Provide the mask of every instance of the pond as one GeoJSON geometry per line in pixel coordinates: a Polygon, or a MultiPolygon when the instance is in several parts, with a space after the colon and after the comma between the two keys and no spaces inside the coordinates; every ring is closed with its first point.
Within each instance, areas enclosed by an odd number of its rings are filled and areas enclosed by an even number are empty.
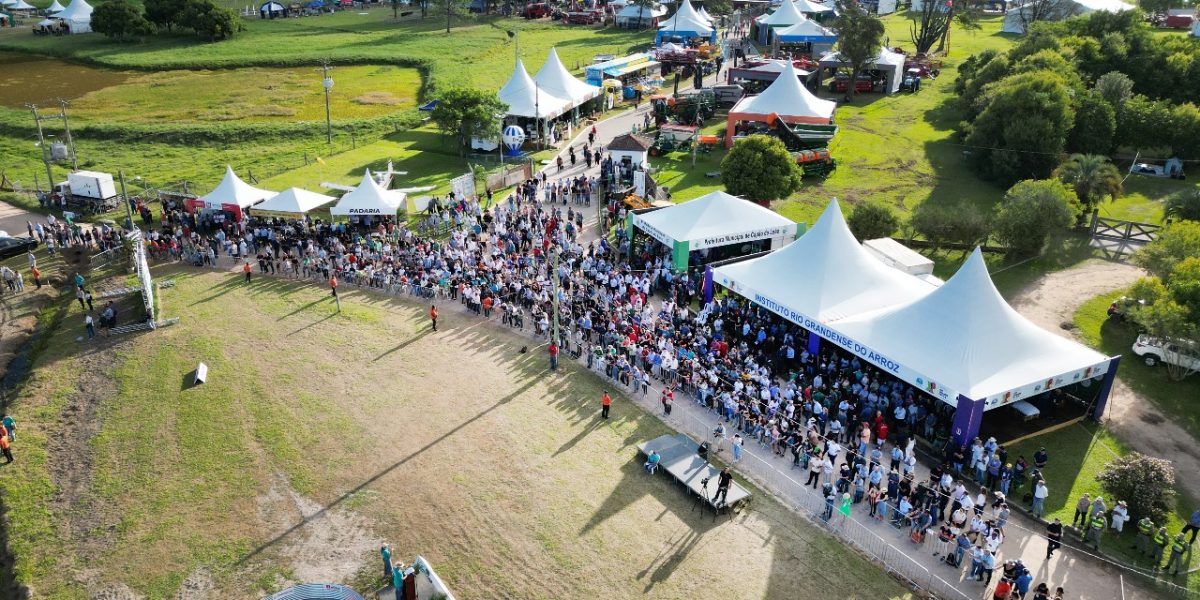
{"type": "Polygon", "coordinates": [[[55,59],[18,53],[0,51],[0,106],[23,108],[27,102],[49,107],[59,98],[73,100],[90,92],[121,84],[133,74],[127,72],[98,68],[55,59]]]}
{"type": "MultiPolygon", "coordinates": [[[[111,70],[21,54],[0,52],[0,106],[22,108],[28,101],[51,107],[59,97],[71,100],[72,117],[82,122],[217,122],[240,121],[284,122],[324,120],[325,110],[321,71],[314,67],[257,67],[232,69],[137,72],[111,70]]],[[[334,119],[354,119],[374,117],[415,107],[422,77],[415,69],[386,65],[336,66],[332,72],[334,83],[330,99],[334,119]]]]}

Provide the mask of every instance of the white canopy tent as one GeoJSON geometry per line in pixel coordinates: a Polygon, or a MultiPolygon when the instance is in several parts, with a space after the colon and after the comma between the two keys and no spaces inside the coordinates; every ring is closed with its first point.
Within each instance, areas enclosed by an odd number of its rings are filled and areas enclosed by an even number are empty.
{"type": "Polygon", "coordinates": [[[0,0],[0,6],[2,6],[6,8],[14,4],[16,4],[17,0],[0,0]]]}
{"type": "Polygon", "coordinates": [[[703,6],[696,10],[698,14],[706,21],[711,25],[715,25],[715,21],[707,12],[703,6]]]}
{"type": "Polygon", "coordinates": [[[784,27],[793,25],[807,19],[792,0],[785,0],[774,12],[761,18],[760,24],[772,27],[784,27]]]}
{"type": "Polygon", "coordinates": [[[541,92],[546,92],[553,96],[569,100],[569,108],[574,108],[600,95],[602,91],[600,87],[587,84],[570,74],[560,59],[555,48],[551,48],[546,61],[538,72],[532,79],[537,85],[541,92]]]}
{"type": "Polygon", "coordinates": [[[386,190],[376,182],[368,168],[364,174],[362,181],[355,189],[345,194],[330,210],[332,215],[343,216],[395,216],[405,204],[407,196],[404,192],[386,190]]]}
{"type": "Polygon", "coordinates": [[[687,268],[687,252],[760,240],[771,240],[771,248],[780,248],[795,238],[798,224],[767,208],[721,191],[715,191],[690,201],[632,216],[630,226],[643,231],[658,241],[678,252],[676,256],[676,268],[687,268]]]}
{"type": "Polygon", "coordinates": [[[639,28],[654,24],[655,19],[660,19],[666,14],[666,10],[662,5],[656,4],[651,8],[634,4],[627,4],[616,13],[614,17],[615,24],[619,27],[639,28]]]}
{"type": "Polygon", "coordinates": [[[833,335],[827,327],[849,317],[873,313],[919,299],[936,289],[932,285],[887,266],[871,255],[857,242],[847,226],[837,201],[833,200],[810,230],[791,244],[764,257],[716,267],[713,281],[727,288],[827,339],[833,335]]]}
{"type": "Polygon", "coordinates": [[[675,35],[683,37],[692,37],[715,38],[715,28],[711,22],[696,11],[689,0],[683,0],[676,12],[665,20],[660,19],[659,31],[656,37],[656,45],[661,45],[665,38],[675,35]]]}
{"type": "Polygon", "coordinates": [[[939,288],[921,298],[883,313],[856,316],[837,323],[836,329],[870,349],[891,358],[905,367],[899,375],[940,398],[952,402],[960,395],[973,400],[986,400],[986,408],[995,408],[1052,389],[1104,374],[1108,368],[1110,358],[1080,344],[1040,328],[1016,312],[1003,298],[993,284],[981,252],[977,248],[955,275],[939,288]]]}
{"type": "Polygon", "coordinates": [[[808,123],[825,125],[830,123],[837,103],[819,98],[810,92],[799,80],[800,73],[791,61],[785,61],[781,72],[761,94],[743,97],[728,113],[726,132],[726,147],[732,147],[737,122],[744,121],[771,122],[777,118],[788,124],[808,123]]]}
{"type": "Polygon", "coordinates": [[[56,15],[55,18],[60,19],[66,22],[71,33],[86,33],[91,31],[90,21],[93,10],[92,6],[84,0],[71,0],[68,6],[56,15]]]}
{"type": "Polygon", "coordinates": [[[17,0],[17,2],[7,7],[11,10],[27,11],[31,11],[36,10],[36,7],[28,3],[24,0],[17,0]]]}
{"type": "Polygon", "coordinates": [[[228,164],[223,180],[209,193],[199,198],[203,203],[204,208],[216,210],[229,210],[234,207],[238,209],[244,209],[275,195],[276,192],[253,187],[238,177],[228,164]]]}
{"type": "MultiPolygon", "coordinates": [[[[903,79],[904,67],[906,59],[905,55],[891,51],[886,48],[881,47],[880,52],[871,63],[865,66],[866,69],[872,69],[884,72],[886,81],[885,89],[888,94],[897,92],[903,79]]],[[[832,52],[820,57],[819,64],[821,68],[849,68],[852,64],[841,56],[840,52],[832,52]]]]}
{"type": "Polygon", "coordinates": [[[254,206],[255,213],[262,212],[270,212],[300,215],[338,200],[334,197],[320,194],[299,188],[293,187],[277,194],[254,206]]]}
{"type": "Polygon", "coordinates": [[[518,59],[513,73],[509,80],[499,91],[497,95],[500,100],[508,104],[508,115],[530,118],[543,119],[550,119],[560,115],[570,108],[571,101],[541,89],[529,75],[522,61],[518,59]]]}
{"type": "Polygon", "coordinates": [[[1134,10],[1137,6],[1120,0],[1065,0],[1049,7],[1036,1],[1029,2],[1012,2],[1013,6],[1006,11],[1002,26],[1002,32],[1021,34],[1025,33],[1025,27],[1030,21],[1037,20],[1056,21],[1097,11],[1117,13],[1134,10]]]}
{"type": "Polygon", "coordinates": [[[797,9],[802,13],[808,15],[813,14],[830,13],[834,11],[833,7],[828,5],[815,2],[811,0],[794,0],[794,3],[797,9]]]}
{"type": "Polygon", "coordinates": [[[45,11],[47,15],[53,15],[64,10],[66,8],[60,4],[58,0],[54,0],[50,6],[45,11]]]}

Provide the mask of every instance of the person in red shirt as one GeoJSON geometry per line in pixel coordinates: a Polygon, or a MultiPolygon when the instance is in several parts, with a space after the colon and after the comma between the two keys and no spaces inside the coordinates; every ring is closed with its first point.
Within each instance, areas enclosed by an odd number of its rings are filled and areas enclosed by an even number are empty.
{"type": "Polygon", "coordinates": [[[553,371],[557,370],[559,349],[556,343],[552,342],[549,345],[548,349],[550,364],[550,369],[553,371]]]}
{"type": "Polygon", "coordinates": [[[880,422],[877,428],[877,438],[876,442],[878,446],[882,447],[887,440],[888,432],[888,427],[886,422],[880,422]]]}
{"type": "Polygon", "coordinates": [[[612,400],[610,396],[606,390],[602,397],[602,408],[601,415],[603,419],[608,419],[612,400]]]}
{"type": "Polygon", "coordinates": [[[335,274],[330,276],[329,283],[331,290],[331,295],[335,298],[337,298],[337,291],[338,281],[335,274]]]}
{"type": "Polygon", "coordinates": [[[435,305],[431,305],[431,308],[429,313],[432,325],[432,331],[437,332],[437,326],[438,312],[435,305]]]}
{"type": "Polygon", "coordinates": [[[245,280],[248,284],[251,280],[251,275],[252,269],[250,264],[248,260],[245,260],[243,267],[243,271],[245,275],[245,280]]]}

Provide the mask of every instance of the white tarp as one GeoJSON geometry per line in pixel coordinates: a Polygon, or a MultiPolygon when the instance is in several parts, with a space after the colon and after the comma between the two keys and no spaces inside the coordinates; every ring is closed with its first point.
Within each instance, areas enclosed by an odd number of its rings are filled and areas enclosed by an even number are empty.
{"type": "Polygon", "coordinates": [[[795,237],[797,224],[767,208],[721,191],[715,191],[693,200],[654,211],[634,215],[633,220],[634,227],[640,228],[668,246],[673,246],[673,241],[687,241],[690,251],[736,243],[780,237],[790,240],[795,237]]]}
{"type": "Polygon", "coordinates": [[[846,224],[837,201],[833,200],[810,230],[791,244],[764,257],[718,267],[714,271],[714,281],[768,309],[828,339],[832,334],[827,326],[849,317],[872,313],[904,304],[925,296],[935,289],[932,285],[888,267],[868,253],[855,239],[846,224]]]}
{"type": "Polygon", "coordinates": [[[276,194],[276,192],[256,188],[248,184],[238,177],[228,164],[223,180],[209,193],[200,198],[206,209],[220,210],[225,205],[235,205],[244,209],[276,194]]]}
{"type": "Polygon", "coordinates": [[[711,34],[714,30],[713,25],[695,10],[689,0],[684,0],[675,14],[665,20],[660,20],[659,30],[666,32],[693,32],[699,34],[711,34]]]}
{"type": "Polygon", "coordinates": [[[827,12],[831,12],[835,9],[831,6],[808,0],[795,0],[794,3],[800,12],[806,14],[814,14],[827,12]]]}
{"type": "Polygon", "coordinates": [[[774,32],[776,36],[782,40],[789,41],[784,38],[804,38],[806,42],[812,39],[823,38],[836,40],[837,36],[837,32],[825,27],[814,21],[807,19],[793,25],[779,29],[774,32]]]}
{"type": "Polygon", "coordinates": [[[786,0],[773,12],[760,22],[765,25],[777,27],[784,26],[790,26],[806,20],[806,18],[792,0],[786,0]]]}
{"type": "Polygon", "coordinates": [[[93,7],[84,0],[72,0],[69,5],[54,17],[64,20],[72,33],[85,33],[91,31],[90,23],[93,7]]]}
{"type": "Polygon", "coordinates": [[[375,181],[368,168],[364,174],[362,181],[355,189],[345,194],[330,211],[332,215],[347,216],[395,216],[405,204],[406,196],[403,192],[386,190],[375,181]]]}
{"type": "Polygon", "coordinates": [[[1002,32],[1009,33],[1024,34],[1025,22],[1035,15],[1043,17],[1039,20],[1055,21],[1099,11],[1114,13],[1124,12],[1135,9],[1134,5],[1118,0],[1065,0],[1048,8],[1034,3],[1040,0],[1018,4],[1014,2],[1012,7],[1006,11],[1002,25],[1002,32]]]}
{"type": "Polygon", "coordinates": [[[314,209],[338,200],[334,197],[320,194],[299,188],[291,187],[253,207],[256,212],[261,211],[295,214],[304,214],[314,209]]]}
{"type": "Polygon", "coordinates": [[[570,74],[561,61],[555,49],[551,48],[546,61],[536,75],[532,78],[542,92],[547,92],[556,97],[568,99],[572,108],[599,96],[602,92],[600,87],[587,84],[570,74]]]}
{"type": "Polygon", "coordinates": [[[742,98],[730,111],[730,119],[735,120],[736,115],[766,115],[775,114],[786,119],[790,118],[829,122],[836,107],[836,102],[819,98],[810,92],[798,79],[799,73],[790,61],[787,61],[779,75],[761,94],[742,98]]]}
{"type": "Polygon", "coordinates": [[[950,403],[962,395],[974,400],[986,399],[986,408],[994,408],[1052,389],[1101,375],[1107,371],[1109,358],[1078,343],[1040,328],[1015,311],[995,288],[980,250],[976,249],[955,275],[942,286],[920,299],[885,312],[845,319],[834,327],[844,335],[903,366],[901,377],[950,403]]]}
{"type": "Polygon", "coordinates": [[[508,105],[507,115],[531,118],[546,119],[557,117],[569,109],[571,101],[554,95],[540,88],[529,75],[522,61],[518,59],[513,73],[509,80],[499,91],[497,97],[508,105]]]}

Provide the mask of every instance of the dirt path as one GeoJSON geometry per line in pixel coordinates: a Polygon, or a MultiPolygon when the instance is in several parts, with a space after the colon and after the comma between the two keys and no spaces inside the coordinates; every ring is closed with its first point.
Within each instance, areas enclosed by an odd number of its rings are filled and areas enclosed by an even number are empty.
{"type": "MultiPolygon", "coordinates": [[[[1093,259],[1073,268],[1049,274],[1015,294],[1010,304],[1023,315],[1045,328],[1077,340],[1072,322],[1073,313],[1088,299],[1127,286],[1145,273],[1141,269],[1129,264],[1093,259]]],[[[1171,459],[1175,464],[1179,484],[1194,498],[1200,498],[1200,479],[1182,475],[1200,472],[1200,457],[1195,448],[1195,440],[1183,429],[1168,419],[1147,400],[1128,386],[1118,374],[1106,413],[1106,424],[1132,448],[1146,454],[1171,459]]]]}

